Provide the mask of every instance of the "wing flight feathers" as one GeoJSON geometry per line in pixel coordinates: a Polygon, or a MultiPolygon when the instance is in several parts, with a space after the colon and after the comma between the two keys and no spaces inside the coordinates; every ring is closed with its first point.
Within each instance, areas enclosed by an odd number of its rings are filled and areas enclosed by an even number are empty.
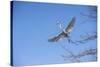
{"type": "Polygon", "coordinates": [[[67,27],[66,29],[65,27],[65,31],[69,33],[71,32],[73,27],[75,23],[76,18],[74,16],[71,21],[70,21],[68,26],[67,27]]]}

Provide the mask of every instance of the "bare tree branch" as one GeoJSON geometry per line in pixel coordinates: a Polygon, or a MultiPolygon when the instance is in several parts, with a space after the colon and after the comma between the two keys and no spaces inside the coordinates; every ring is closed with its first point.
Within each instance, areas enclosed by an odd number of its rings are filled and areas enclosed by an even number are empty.
{"type": "Polygon", "coordinates": [[[87,41],[95,40],[97,37],[96,33],[95,35],[92,35],[84,36],[84,38],[78,41],[75,42],[82,43],[84,43],[82,44],[89,42],[87,41]]]}
{"type": "Polygon", "coordinates": [[[97,48],[93,49],[89,49],[79,53],[79,54],[76,55],[71,52],[69,53],[72,55],[67,56],[69,55],[62,55],[62,57],[66,60],[70,59],[70,61],[77,62],[81,62],[80,58],[84,56],[92,55],[96,55],[97,57],[97,48]]]}

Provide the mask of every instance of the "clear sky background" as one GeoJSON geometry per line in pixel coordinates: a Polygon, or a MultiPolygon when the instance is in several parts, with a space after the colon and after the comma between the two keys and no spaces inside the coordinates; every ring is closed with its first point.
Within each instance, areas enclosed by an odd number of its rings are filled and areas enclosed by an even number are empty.
{"type": "MultiPolygon", "coordinates": [[[[76,18],[76,22],[74,27],[73,30],[70,35],[73,40],[78,40],[80,36],[78,35],[84,34],[87,32],[96,31],[96,25],[95,21],[88,20],[88,22],[86,23],[84,23],[84,20],[88,19],[87,18],[82,16],[80,13],[84,13],[88,14],[90,13],[89,8],[94,7],[92,6],[79,5],[63,4],[52,4],[46,3],[28,2],[17,1],[13,2],[13,64],[16,65],[32,65],[47,64],[66,63],[69,61],[64,61],[64,58],[61,57],[62,54],[65,54],[66,51],[60,47],[62,46],[60,45],[65,45],[67,49],[71,50],[74,54],[80,53],[80,52],[90,48],[96,48],[96,40],[92,41],[89,42],[85,44],[81,44],[76,46],[75,44],[71,44],[67,42],[67,39],[63,39],[58,41],[59,42],[54,43],[48,42],[48,39],[49,37],[57,35],[61,31],[57,25],[57,21],[61,21],[59,22],[63,24],[63,27],[66,27],[73,16],[77,17],[76,18]]],[[[93,56],[88,56],[90,57],[85,57],[80,60],[82,61],[88,61],[95,60],[97,59],[93,56]]]]}

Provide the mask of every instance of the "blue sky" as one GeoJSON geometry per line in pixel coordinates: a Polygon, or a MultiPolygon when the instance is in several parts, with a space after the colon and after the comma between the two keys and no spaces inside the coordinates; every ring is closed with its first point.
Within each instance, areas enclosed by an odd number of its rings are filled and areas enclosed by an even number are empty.
{"type": "MultiPolygon", "coordinates": [[[[49,37],[57,35],[61,31],[57,25],[57,21],[58,21],[64,26],[62,27],[66,27],[73,16],[77,17],[76,18],[76,22],[74,27],[73,30],[70,35],[73,40],[75,40],[79,39],[80,36],[78,35],[84,34],[87,32],[96,31],[96,23],[94,23],[95,21],[88,20],[88,23],[84,23],[83,21],[88,18],[86,18],[79,13],[84,13],[89,14],[89,8],[94,7],[92,6],[80,5],[62,4],[56,4],[44,3],[32,2],[14,1],[13,4],[13,64],[16,65],[31,65],[48,64],[66,63],[67,63],[67,61],[63,61],[65,60],[60,56],[66,52],[65,50],[61,48],[61,45],[65,45],[67,49],[71,50],[72,52],[76,54],[86,49],[92,48],[96,48],[96,40],[90,42],[85,44],[81,44],[77,46],[73,44],[69,44],[66,39],[59,40],[58,42],[54,43],[48,42],[48,39],[49,37]],[[85,24],[82,24],[83,23],[85,24]]],[[[86,61],[90,59],[91,60],[95,60],[95,57],[93,56],[89,57],[86,57],[82,59],[82,61],[86,61]]]]}

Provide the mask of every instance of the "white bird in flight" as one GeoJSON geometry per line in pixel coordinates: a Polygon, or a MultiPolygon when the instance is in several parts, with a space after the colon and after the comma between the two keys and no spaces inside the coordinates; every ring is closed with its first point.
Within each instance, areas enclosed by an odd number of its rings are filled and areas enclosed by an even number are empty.
{"type": "Polygon", "coordinates": [[[61,32],[57,35],[47,40],[50,42],[56,42],[62,38],[68,38],[69,37],[69,33],[73,30],[72,29],[74,26],[76,19],[77,18],[73,17],[66,28],[61,31],[63,32],[61,32]]]}

